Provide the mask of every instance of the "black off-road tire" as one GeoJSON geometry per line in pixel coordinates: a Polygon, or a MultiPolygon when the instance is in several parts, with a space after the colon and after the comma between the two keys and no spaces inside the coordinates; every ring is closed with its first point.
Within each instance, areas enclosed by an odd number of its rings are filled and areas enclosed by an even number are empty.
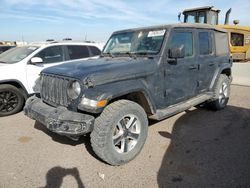
{"type": "Polygon", "coordinates": [[[214,91],[214,99],[210,102],[208,103],[208,107],[213,110],[220,110],[226,107],[227,104],[229,99],[230,93],[230,80],[227,75],[221,74],[216,84],[214,91]],[[223,95],[224,90],[223,87],[227,88],[226,89],[226,94],[224,93],[223,95]],[[221,100],[221,97],[223,97],[223,100],[221,100]]]}
{"type": "Polygon", "coordinates": [[[0,117],[11,115],[21,111],[24,105],[25,100],[23,95],[21,91],[17,88],[14,86],[7,84],[2,84],[4,85],[0,85],[0,117]]]}
{"type": "Polygon", "coordinates": [[[130,161],[136,157],[140,152],[143,147],[147,137],[148,129],[148,121],[147,116],[144,110],[141,106],[134,102],[127,100],[120,100],[115,102],[114,102],[107,106],[99,117],[95,121],[94,129],[91,134],[91,144],[94,151],[98,157],[109,164],[116,166],[124,164],[130,161]],[[125,153],[120,153],[116,150],[116,146],[114,144],[113,136],[113,132],[119,122],[123,121],[123,117],[126,117],[127,115],[136,116],[136,120],[138,117],[138,122],[136,121],[140,126],[140,132],[138,137],[137,142],[131,150],[125,153]]]}

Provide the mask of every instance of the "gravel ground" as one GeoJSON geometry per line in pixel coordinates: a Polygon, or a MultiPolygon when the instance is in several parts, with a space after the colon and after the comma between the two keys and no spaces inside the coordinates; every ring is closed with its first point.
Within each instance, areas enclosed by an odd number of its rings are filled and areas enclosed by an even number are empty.
{"type": "Polygon", "coordinates": [[[49,132],[40,124],[29,119],[20,113],[10,117],[0,118],[0,132],[1,136],[0,149],[0,188],[41,187],[161,187],[210,187],[241,188],[250,187],[250,91],[250,87],[232,86],[231,96],[229,104],[227,108],[218,112],[193,108],[163,121],[150,123],[148,138],[143,150],[137,158],[128,164],[118,167],[113,167],[106,164],[97,159],[91,148],[89,140],[89,136],[83,137],[76,142],[49,132]]]}

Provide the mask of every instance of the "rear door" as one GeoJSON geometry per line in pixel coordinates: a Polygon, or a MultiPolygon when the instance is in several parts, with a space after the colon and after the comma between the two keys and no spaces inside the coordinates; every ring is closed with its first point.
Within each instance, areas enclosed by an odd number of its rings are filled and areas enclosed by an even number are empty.
{"type": "Polygon", "coordinates": [[[87,46],[79,45],[69,45],[65,46],[67,47],[67,55],[66,59],[71,61],[74,60],[82,59],[86,59],[90,58],[90,54],[91,55],[89,50],[87,46]]]}
{"type": "Polygon", "coordinates": [[[177,47],[184,45],[185,54],[185,58],[180,58],[175,61],[171,59],[167,59],[167,62],[164,63],[165,74],[166,100],[166,105],[172,105],[177,103],[188,99],[196,95],[196,91],[197,85],[198,65],[196,59],[195,40],[195,34],[194,30],[190,29],[175,29],[171,31],[167,45],[168,50],[172,48],[177,47]]]}
{"type": "Polygon", "coordinates": [[[215,49],[214,40],[214,35],[213,31],[207,30],[198,30],[197,36],[198,40],[198,55],[197,57],[199,69],[198,80],[198,85],[197,89],[199,93],[202,93],[208,91],[214,75],[218,65],[216,61],[215,49]]]}

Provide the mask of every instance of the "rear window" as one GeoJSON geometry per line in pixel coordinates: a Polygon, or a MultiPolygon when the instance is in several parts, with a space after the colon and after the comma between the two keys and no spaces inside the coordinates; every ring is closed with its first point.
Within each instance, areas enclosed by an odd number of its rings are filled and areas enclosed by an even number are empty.
{"type": "Polygon", "coordinates": [[[89,48],[91,52],[92,56],[97,56],[101,54],[101,52],[97,47],[93,46],[89,46],[89,48]]]}
{"type": "Polygon", "coordinates": [[[89,51],[87,47],[85,46],[78,46],[80,45],[76,46],[70,45],[68,47],[67,45],[69,56],[69,57],[71,60],[85,58],[90,57],[89,51]]]}

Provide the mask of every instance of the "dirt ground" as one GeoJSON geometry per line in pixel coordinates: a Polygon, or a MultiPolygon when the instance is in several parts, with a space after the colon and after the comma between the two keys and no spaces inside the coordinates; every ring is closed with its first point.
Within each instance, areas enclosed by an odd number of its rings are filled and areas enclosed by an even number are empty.
{"type": "Polygon", "coordinates": [[[241,188],[250,187],[250,87],[232,86],[231,96],[229,104],[227,108],[218,112],[194,108],[186,112],[184,112],[160,122],[151,122],[147,141],[142,151],[139,156],[128,164],[118,167],[112,167],[102,162],[96,157],[91,148],[88,136],[83,137],[77,142],[72,141],[67,138],[48,132],[42,125],[31,120],[26,117],[22,113],[9,117],[0,118],[0,187],[4,188],[57,187],[141,187],[183,187],[202,188],[200,187],[241,188]]]}

